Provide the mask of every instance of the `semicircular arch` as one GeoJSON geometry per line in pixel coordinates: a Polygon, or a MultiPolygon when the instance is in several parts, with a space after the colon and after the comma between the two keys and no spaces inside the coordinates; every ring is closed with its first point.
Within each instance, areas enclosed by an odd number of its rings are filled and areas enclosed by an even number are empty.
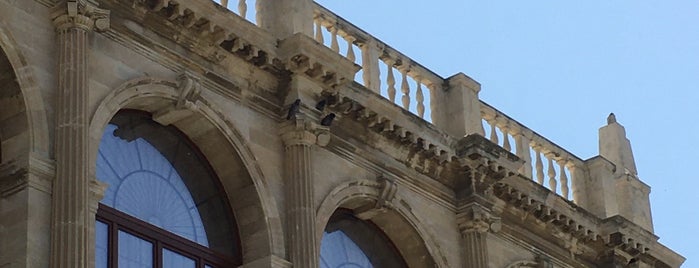
{"type": "MultiPolygon", "coordinates": [[[[245,224],[238,223],[242,248],[256,248],[249,251],[243,250],[243,264],[270,256],[284,256],[285,252],[278,211],[273,197],[251,150],[245,144],[245,140],[231,121],[221,116],[215,106],[202,95],[197,107],[192,115],[173,124],[198,146],[220,179],[228,198],[234,213],[246,210],[245,224]],[[230,163],[240,163],[240,168],[236,168],[230,163]],[[248,213],[252,210],[258,213],[248,213]]],[[[118,111],[125,109],[139,110],[153,114],[164,108],[173,106],[180,96],[178,82],[167,79],[144,77],[125,82],[107,95],[99,105],[92,118],[90,125],[90,173],[95,174],[95,163],[100,139],[107,124],[118,111]]]]}
{"type": "MultiPolygon", "coordinates": [[[[451,267],[448,263],[445,256],[434,240],[432,235],[423,226],[421,219],[402,205],[398,205],[394,198],[386,211],[372,218],[372,222],[382,230],[394,244],[405,260],[409,267],[451,267]]],[[[380,199],[381,185],[378,181],[366,180],[356,180],[343,183],[332,190],[323,200],[317,210],[316,230],[319,244],[326,225],[335,211],[339,209],[347,209],[352,210],[373,204],[380,199]]]]}
{"type": "Polygon", "coordinates": [[[25,126],[28,138],[28,147],[31,152],[39,153],[41,157],[48,157],[50,153],[50,147],[47,114],[36,76],[32,68],[25,57],[6,24],[0,21],[0,50],[5,56],[11,67],[18,85],[25,110],[27,122],[25,126]]]}

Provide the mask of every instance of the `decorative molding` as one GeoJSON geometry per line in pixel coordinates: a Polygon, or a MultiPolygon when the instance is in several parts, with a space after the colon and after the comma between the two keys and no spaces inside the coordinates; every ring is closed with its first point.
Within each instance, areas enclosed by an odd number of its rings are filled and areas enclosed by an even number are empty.
{"type": "Polygon", "coordinates": [[[322,147],[327,145],[330,141],[330,132],[329,127],[323,126],[313,121],[308,119],[306,114],[298,113],[295,117],[283,123],[279,132],[286,147],[297,145],[304,145],[306,146],[317,145],[322,147]]]}
{"type": "Polygon", "coordinates": [[[480,204],[475,202],[461,207],[457,213],[457,222],[460,232],[464,234],[475,232],[480,233],[493,232],[495,233],[500,231],[502,227],[502,223],[500,217],[495,216],[491,210],[480,204]]]}
{"type": "Polygon", "coordinates": [[[174,105],[163,108],[153,114],[153,120],[164,126],[172,124],[190,116],[197,112],[201,104],[201,94],[202,88],[200,83],[200,79],[193,74],[187,71],[184,72],[177,77],[178,83],[178,96],[174,105]]]}
{"type": "Polygon", "coordinates": [[[379,214],[383,213],[394,207],[393,202],[395,199],[397,191],[397,184],[394,180],[381,176],[378,180],[377,190],[378,194],[375,204],[362,207],[358,208],[354,210],[355,216],[359,218],[364,220],[368,220],[379,214]]]}
{"type": "Polygon", "coordinates": [[[110,11],[98,8],[98,4],[91,0],[66,0],[58,3],[54,8],[51,15],[54,24],[58,31],[61,31],[70,28],[80,28],[89,31],[93,29],[99,32],[106,31],[110,25],[110,11]]]}

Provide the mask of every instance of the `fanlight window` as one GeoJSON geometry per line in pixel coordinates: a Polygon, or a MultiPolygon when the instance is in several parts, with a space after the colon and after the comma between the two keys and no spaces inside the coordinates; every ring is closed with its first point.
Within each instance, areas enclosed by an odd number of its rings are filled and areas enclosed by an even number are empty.
{"type": "MultiPolygon", "coordinates": [[[[225,231],[215,230],[215,236],[208,235],[201,212],[219,216],[207,225],[214,226],[232,223],[221,210],[225,207],[220,190],[216,190],[206,172],[199,172],[190,170],[208,170],[197,165],[195,152],[191,147],[183,146],[179,138],[143,116],[116,116],[117,121],[127,122],[121,127],[110,123],[106,128],[100,143],[97,159],[96,178],[109,185],[99,206],[95,230],[96,244],[95,267],[198,267],[235,267],[241,262],[219,251],[233,251],[234,257],[236,249],[226,250],[227,243],[238,238],[225,231]],[[224,242],[215,242],[218,252],[210,248],[210,237],[224,242]],[[193,197],[192,184],[196,185],[194,189],[200,198],[193,197]],[[158,141],[160,149],[149,141],[158,141]],[[167,150],[168,157],[164,154],[163,149],[167,150]]],[[[236,229],[230,226],[219,229],[236,229]]]]}
{"type": "Polygon", "coordinates": [[[380,229],[371,222],[361,220],[353,216],[351,211],[342,209],[335,212],[332,216],[323,234],[320,246],[320,268],[371,268],[376,267],[380,268],[387,267],[395,268],[408,267],[400,254],[395,247],[380,229]]]}
{"type": "Polygon", "coordinates": [[[324,234],[321,242],[320,257],[320,268],[342,268],[346,267],[361,268],[374,268],[366,255],[344,232],[338,230],[331,233],[324,232],[324,234]]]}

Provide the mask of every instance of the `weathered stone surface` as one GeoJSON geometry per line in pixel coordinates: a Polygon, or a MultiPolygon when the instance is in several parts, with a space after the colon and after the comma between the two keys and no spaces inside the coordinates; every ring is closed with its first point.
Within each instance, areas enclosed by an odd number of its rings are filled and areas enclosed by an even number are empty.
{"type": "Polygon", "coordinates": [[[0,267],[94,267],[94,215],[104,186],[94,181],[97,147],[105,126],[118,111],[126,109],[147,112],[154,121],[177,128],[201,151],[220,181],[237,222],[243,267],[318,267],[319,240],[330,217],[337,209],[350,211],[359,220],[371,222],[392,242],[409,267],[626,267],[679,267],[685,259],[660,243],[654,234],[648,196],[650,189],[639,177],[623,127],[614,117],[600,132],[600,156],[585,161],[477,98],[481,84],[461,73],[445,79],[330,11],[307,0],[260,1],[254,10],[240,2],[234,13],[209,0],[120,0],[16,1],[0,0],[0,149],[0,267]],[[298,116],[287,121],[288,108],[298,98],[300,102],[298,116]],[[257,26],[239,15],[243,9],[257,18],[257,26]],[[320,124],[330,113],[336,116],[332,124],[320,124]],[[426,108],[432,113],[432,124],[425,117],[426,108]],[[354,76],[362,69],[362,82],[354,76]],[[381,88],[386,88],[389,96],[381,96],[381,88]]]}

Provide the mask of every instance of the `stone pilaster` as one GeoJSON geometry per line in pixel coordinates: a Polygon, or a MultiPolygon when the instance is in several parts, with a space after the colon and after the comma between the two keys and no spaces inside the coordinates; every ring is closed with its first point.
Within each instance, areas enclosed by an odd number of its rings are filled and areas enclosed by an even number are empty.
{"type": "Polygon", "coordinates": [[[460,208],[457,214],[458,225],[462,235],[463,257],[464,267],[469,268],[489,268],[489,256],[487,242],[487,237],[489,232],[498,232],[501,228],[501,222],[499,218],[492,215],[491,210],[477,203],[471,203],[460,208]]]}
{"type": "Polygon", "coordinates": [[[287,246],[290,260],[294,267],[305,267],[314,268],[319,266],[319,253],[316,236],[315,224],[316,214],[313,192],[314,183],[312,161],[312,149],[317,144],[326,144],[329,138],[328,129],[306,119],[305,115],[298,114],[282,126],[281,133],[285,148],[285,178],[286,198],[287,246]]]}
{"type": "Polygon", "coordinates": [[[90,33],[93,29],[104,30],[109,26],[109,12],[97,8],[95,2],[84,0],[67,0],[58,4],[51,15],[57,31],[58,77],[56,100],[56,146],[55,150],[56,160],[56,178],[53,185],[52,204],[52,214],[51,267],[89,267],[91,257],[91,228],[94,224],[94,215],[91,216],[89,166],[88,136],[89,116],[87,108],[89,91],[88,84],[89,75],[88,56],[89,52],[88,41],[90,33]]]}

